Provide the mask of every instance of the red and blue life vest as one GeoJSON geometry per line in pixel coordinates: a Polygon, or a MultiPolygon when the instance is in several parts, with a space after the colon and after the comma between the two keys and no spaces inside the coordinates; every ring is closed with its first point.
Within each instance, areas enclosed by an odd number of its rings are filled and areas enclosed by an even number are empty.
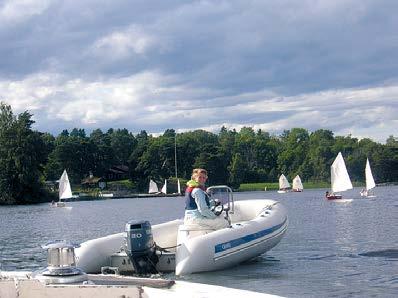
{"type": "Polygon", "coordinates": [[[206,192],[205,191],[205,187],[203,186],[189,186],[186,188],[185,195],[185,210],[197,210],[198,208],[197,204],[196,204],[195,200],[192,196],[192,191],[196,188],[200,188],[204,191],[205,195],[205,198],[207,206],[210,207],[210,201],[208,196],[206,192]]]}

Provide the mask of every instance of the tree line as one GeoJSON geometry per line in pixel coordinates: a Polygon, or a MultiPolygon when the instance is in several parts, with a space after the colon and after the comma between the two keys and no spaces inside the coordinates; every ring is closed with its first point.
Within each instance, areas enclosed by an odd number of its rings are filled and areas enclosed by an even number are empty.
{"type": "Polygon", "coordinates": [[[245,127],[238,131],[222,127],[217,134],[202,130],[197,130],[180,133],[168,128],[162,135],[154,136],[143,130],[139,134],[134,134],[126,129],[109,129],[105,132],[99,129],[93,130],[88,136],[84,129],[63,130],[58,136],[32,130],[32,114],[26,111],[18,115],[14,115],[10,106],[0,102],[0,204],[31,203],[48,200],[49,195],[43,186],[45,181],[59,179],[63,169],[67,169],[70,180],[77,184],[90,173],[101,178],[109,168],[115,165],[124,165],[129,167],[129,178],[134,184],[137,191],[146,191],[150,179],[160,182],[167,178],[175,176],[177,163],[177,177],[189,180],[192,169],[197,167],[206,168],[209,173],[209,184],[226,184],[236,188],[242,183],[269,182],[276,182],[282,172],[291,180],[297,174],[305,181],[321,182],[330,180],[330,166],[338,152],[342,152],[352,181],[364,181],[364,170],[366,158],[370,160],[373,172],[377,183],[398,181],[398,140],[391,135],[383,145],[367,138],[359,140],[351,136],[335,136],[331,130],[321,129],[311,132],[303,128],[292,128],[277,136],[261,130],[254,131],[251,127],[245,127]]]}

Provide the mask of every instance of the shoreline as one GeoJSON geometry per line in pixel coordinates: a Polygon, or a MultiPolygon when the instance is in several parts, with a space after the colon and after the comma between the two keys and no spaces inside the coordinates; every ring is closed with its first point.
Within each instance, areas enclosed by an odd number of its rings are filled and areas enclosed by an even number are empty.
{"type": "MultiPolygon", "coordinates": [[[[267,190],[268,191],[275,191],[279,190],[279,183],[275,182],[269,183],[265,182],[265,183],[260,182],[262,183],[242,183],[238,189],[233,191],[243,192],[248,191],[264,191],[265,186],[267,190]]],[[[303,183],[304,189],[322,189],[326,188],[330,189],[330,182],[305,182],[303,183]]],[[[398,185],[398,182],[388,182],[384,183],[380,183],[376,184],[376,187],[385,186],[391,186],[398,185]]],[[[353,182],[353,186],[356,187],[365,187],[364,183],[362,182],[353,182]]]]}
{"type": "Polygon", "coordinates": [[[106,200],[118,199],[135,198],[141,198],[162,197],[175,197],[184,196],[181,194],[176,193],[168,194],[151,194],[129,193],[131,194],[126,194],[107,196],[103,195],[103,196],[98,195],[98,196],[87,195],[79,196],[75,198],[71,198],[62,200],[62,201],[67,202],[83,201],[106,200]]]}
{"type": "MultiPolygon", "coordinates": [[[[65,202],[90,201],[106,200],[119,199],[125,199],[161,197],[183,197],[184,194],[173,193],[169,194],[157,194],[135,193],[130,193],[120,194],[116,195],[111,193],[106,193],[101,196],[99,195],[80,195],[77,197],[62,200],[65,202]]],[[[264,191],[265,186],[267,191],[276,191],[280,188],[278,183],[248,183],[246,184],[241,184],[239,188],[234,190],[234,192],[243,192],[260,191],[264,191]]],[[[330,189],[330,184],[326,182],[320,182],[318,183],[304,183],[304,189],[330,189]]],[[[376,184],[376,187],[389,186],[393,186],[398,185],[398,182],[388,182],[384,183],[380,183],[376,184]]],[[[47,203],[51,203],[51,201],[42,201],[37,203],[27,204],[23,204],[21,205],[33,205],[47,203]]],[[[354,182],[354,187],[364,187],[363,183],[358,183],[354,182]]],[[[4,204],[0,204],[0,206],[16,206],[21,204],[4,204]]]]}

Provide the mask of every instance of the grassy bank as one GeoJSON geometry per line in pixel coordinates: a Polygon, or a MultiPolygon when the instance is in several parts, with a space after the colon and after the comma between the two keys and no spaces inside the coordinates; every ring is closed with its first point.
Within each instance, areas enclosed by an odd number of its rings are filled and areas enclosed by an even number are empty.
{"type": "MultiPolygon", "coordinates": [[[[247,183],[241,184],[238,190],[239,191],[263,191],[266,187],[268,191],[269,190],[278,190],[279,188],[279,183],[275,182],[276,183],[271,183],[264,182],[266,183],[247,183]]],[[[304,189],[319,188],[329,188],[331,183],[327,182],[305,182],[304,184],[303,182],[304,189]]]]}

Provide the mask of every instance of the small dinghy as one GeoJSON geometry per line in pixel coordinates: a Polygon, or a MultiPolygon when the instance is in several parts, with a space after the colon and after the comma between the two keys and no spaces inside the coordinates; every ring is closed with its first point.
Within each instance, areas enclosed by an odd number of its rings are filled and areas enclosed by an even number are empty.
{"type": "Polygon", "coordinates": [[[326,191],[326,200],[342,200],[342,195],[337,193],[348,190],[353,188],[346,166],[341,152],[340,151],[331,166],[331,180],[332,192],[326,191]]]}
{"type": "Polygon", "coordinates": [[[367,159],[365,169],[366,188],[361,191],[360,194],[362,197],[373,198],[376,196],[370,192],[370,190],[376,187],[376,186],[371,169],[368,157],[367,159]]]}
{"type": "Polygon", "coordinates": [[[183,220],[175,220],[153,226],[147,221],[129,221],[126,225],[125,232],[83,242],[76,250],[76,265],[87,273],[97,273],[109,270],[122,274],[129,273],[139,273],[143,274],[175,271],[175,275],[181,275],[199,272],[219,270],[233,266],[262,254],[269,250],[279,243],[287,229],[288,223],[287,211],[281,203],[269,199],[233,201],[232,190],[226,186],[216,186],[208,189],[209,195],[212,200],[220,202],[215,211],[220,212],[229,220],[231,226],[223,229],[215,230],[196,225],[184,225],[183,220]]]}
{"type": "Polygon", "coordinates": [[[279,176],[279,190],[276,192],[281,193],[285,193],[289,191],[290,187],[290,182],[289,184],[288,180],[284,174],[281,174],[280,178],[279,176]]]}

